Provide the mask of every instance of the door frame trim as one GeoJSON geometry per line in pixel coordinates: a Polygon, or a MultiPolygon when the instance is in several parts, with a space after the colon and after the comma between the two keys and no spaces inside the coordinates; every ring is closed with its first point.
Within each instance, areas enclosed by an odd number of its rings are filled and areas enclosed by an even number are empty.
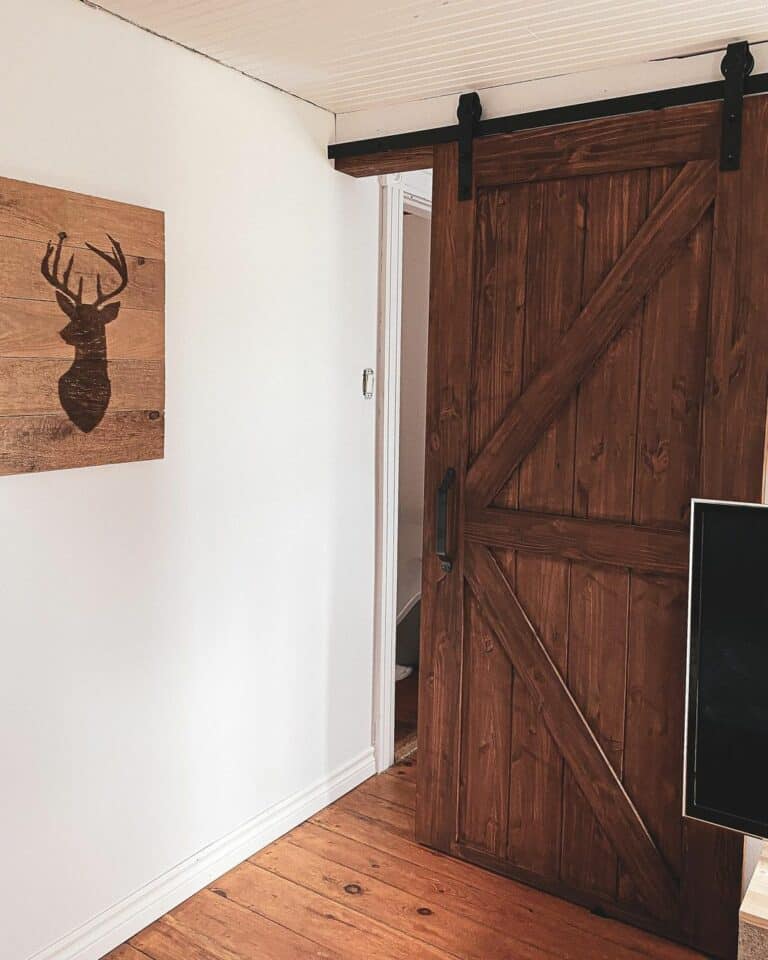
{"type": "Polygon", "coordinates": [[[379,290],[377,347],[378,385],[376,392],[376,488],[373,692],[372,737],[377,774],[394,763],[395,707],[395,667],[396,645],[400,392],[400,349],[401,345],[404,188],[402,175],[397,173],[379,176],[380,213],[379,218],[379,290]]]}
{"type": "Polygon", "coordinates": [[[400,408],[403,256],[403,217],[406,212],[431,219],[431,201],[407,190],[402,173],[379,175],[379,282],[377,348],[376,429],[376,452],[374,634],[372,739],[377,773],[385,770],[394,764],[396,634],[398,617],[397,598],[400,408]]]}

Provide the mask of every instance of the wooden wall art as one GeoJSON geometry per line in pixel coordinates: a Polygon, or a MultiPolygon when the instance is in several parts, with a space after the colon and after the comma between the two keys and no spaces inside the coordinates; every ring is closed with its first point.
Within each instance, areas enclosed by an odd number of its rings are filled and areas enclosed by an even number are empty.
{"type": "Polygon", "coordinates": [[[162,212],[59,190],[0,178],[0,475],[162,458],[164,449],[164,219],[162,212]]]}

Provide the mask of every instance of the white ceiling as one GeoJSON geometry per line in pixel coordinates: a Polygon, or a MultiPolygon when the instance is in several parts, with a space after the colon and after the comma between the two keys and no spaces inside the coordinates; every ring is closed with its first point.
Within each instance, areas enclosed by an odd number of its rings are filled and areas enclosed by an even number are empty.
{"type": "Polygon", "coordinates": [[[387,3],[368,0],[100,0],[98,5],[133,22],[328,109],[340,113],[624,63],[684,55],[720,47],[734,39],[768,39],[768,3],[764,0],[475,0],[391,0],[387,3]]]}

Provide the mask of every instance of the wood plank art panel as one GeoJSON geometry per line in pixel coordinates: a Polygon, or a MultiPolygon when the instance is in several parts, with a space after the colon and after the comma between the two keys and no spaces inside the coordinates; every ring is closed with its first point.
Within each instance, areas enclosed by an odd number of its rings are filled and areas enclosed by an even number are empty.
{"type": "MultiPolygon", "coordinates": [[[[451,448],[458,479],[450,515],[462,567],[441,577],[441,590],[462,600],[464,614],[439,641],[456,657],[444,674],[431,673],[430,625],[439,613],[434,592],[424,602],[422,673],[432,677],[432,702],[461,693],[460,722],[438,732],[439,755],[460,758],[459,785],[453,779],[438,811],[421,770],[417,823],[431,819],[431,834],[417,833],[429,845],[695,946],[716,957],[734,958],[741,858],[739,837],[681,818],[689,505],[691,496],[759,500],[768,390],[768,273],[758,265],[768,251],[768,97],[747,100],[741,171],[718,171],[719,108],[711,104],[477,141],[474,204],[463,208],[450,192],[432,216],[435,245],[451,250],[454,223],[474,219],[474,271],[454,278],[445,297],[446,261],[433,276],[433,329],[449,324],[454,344],[472,338],[463,382],[445,380],[441,363],[432,366],[433,391],[463,446],[451,448]]],[[[425,521],[425,558],[434,548],[434,512],[425,521]]],[[[436,449],[431,409],[427,441],[436,449]]],[[[436,744],[422,738],[420,748],[431,754],[436,744]]]]}
{"type": "Polygon", "coordinates": [[[164,450],[165,377],[164,372],[164,216],[158,211],[13,180],[0,179],[0,475],[160,458],[164,450]]]}

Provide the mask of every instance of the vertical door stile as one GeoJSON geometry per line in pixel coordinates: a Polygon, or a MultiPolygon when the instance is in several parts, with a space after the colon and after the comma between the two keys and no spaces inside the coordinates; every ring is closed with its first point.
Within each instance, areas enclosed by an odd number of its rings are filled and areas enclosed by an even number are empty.
{"type": "Polygon", "coordinates": [[[419,757],[417,791],[416,836],[421,843],[448,852],[456,840],[459,781],[462,649],[464,626],[463,536],[464,511],[463,506],[468,440],[468,371],[470,363],[474,256],[475,198],[458,201],[458,160],[456,143],[436,147],[434,155],[426,430],[424,539],[423,552],[419,713],[419,757]],[[453,568],[446,573],[435,553],[436,493],[448,469],[456,470],[456,479],[448,495],[448,550],[453,552],[453,568]]]}

